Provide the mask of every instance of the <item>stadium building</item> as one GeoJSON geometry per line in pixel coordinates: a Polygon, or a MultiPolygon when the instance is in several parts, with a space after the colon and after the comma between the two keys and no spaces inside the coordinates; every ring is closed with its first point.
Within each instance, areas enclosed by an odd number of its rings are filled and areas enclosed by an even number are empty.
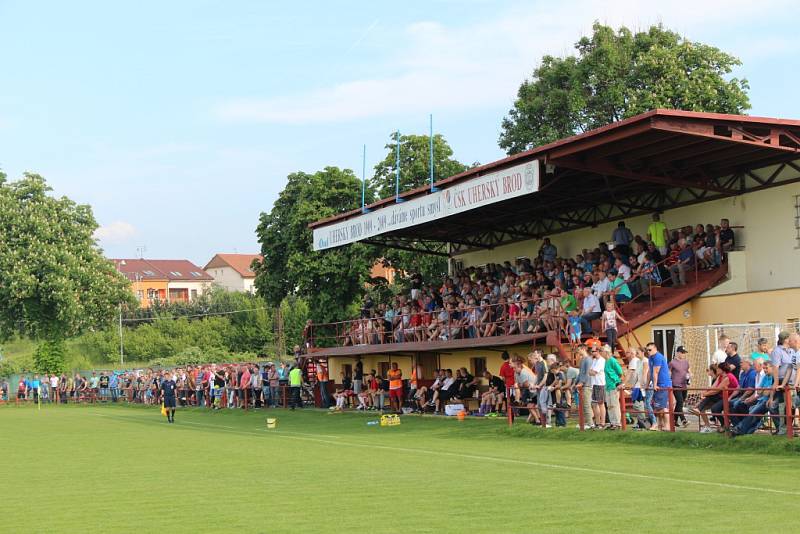
{"type": "MultiPolygon", "coordinates": [[[[716,335],[725,325],[797,324],[800,312],[800,121],[720,114],[656,110],[484,165],[435,182],[435,186],[416,189],[369,205],[366,213],[356,210],[312,223],[315,250],[323,250],[359,241],[449,257],[451,271],[536,257],[545,236],[557,247],[559,257],[572,258],[609,240],[621,220],[634,234],[644,236],[654,213],[671,229],[729,220],[735,234],[735,246],[719,268],[689,273],[685,287],[655,287],[621,308],[631,327],[621,329],[622,343],[644,343],[654,339],[668,355],[685,339],[687,330],[702,326],[705,330],[701,362],[715,349],[716,335]]],[[[376,369],[384,373],[392,361],[397,361],[407,379],[415,363],[423,369],[422,379],[430,379],[434,369],[467,367],[474,375],[485,367],[496,373],[502,350],[526,354],[533,344],[564,353],[564,336],[556,332],[426,341],[386,342],[341,346],[342,334],[353,329],[355,323],[316,325],[311,353],[319,361],[327,360],[332,380],[351,371],[355,356],[362,356],[365,370],[376,369]]]]}

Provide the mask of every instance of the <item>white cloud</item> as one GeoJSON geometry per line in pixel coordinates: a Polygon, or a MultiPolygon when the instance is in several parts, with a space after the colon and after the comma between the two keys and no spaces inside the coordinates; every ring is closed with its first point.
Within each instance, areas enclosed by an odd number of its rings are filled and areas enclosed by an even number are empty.
{"type": "Polygon", "coordinates": [[[94,234],[95,238],[107,244],[117,244],[127,242],[138,235],[137,229],[130,223],[123,221],[115,221],[109,224],[99,227],[94,234]]]}
{"type": "Polygon", "coordinates": [[[509,8],[492,19],[461,27],[450,27],[434,21],[421,21],[407,26],[398,38],[401,43],[394,56],[380,65],[400,74],[387,77],[366,77],[287,95],[265,98],[235,99],[221,103],[214,111],[221,120],[293,124],[345,121],[362,118],[496,107],[500,101],[510,104],[521,81],[531,73],[537,60],[544,54],[562,55],[573,52],[573,44],[581,35],[589,33],[595,20],[615,26],[624,24],[637,30],[659,22],[696,40],[702,40],[703,33],[731,31],[738,25],[750,24],[753,19],[779,11],[782,0],[754,3],[741,0],[675,0],[666,7],[656,2],[617,0],[603,3],[582,0],[575,2],[509,8]]]}

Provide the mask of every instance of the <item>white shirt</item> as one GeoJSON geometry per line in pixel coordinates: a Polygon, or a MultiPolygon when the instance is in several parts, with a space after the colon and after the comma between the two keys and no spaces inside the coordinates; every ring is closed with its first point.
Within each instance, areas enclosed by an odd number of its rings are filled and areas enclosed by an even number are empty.
{"type": "Polygon", "coordinates": [[[453,377],[449,377],[444,380],[441,390],[449,390],[452,385],[454,384],[455,380],[453,377]]]}
{"type": "Polygon", "coordinates": [[[54,388],[58,386],[59,381],[58,377],[54,375],[50,377],[50,386],[54,388]]]}
{"type": "Polygon", "coordinates": [[[584,298],[582,308],[584,314],[595,312],[600,312],[600,305],[599,301],[595,295],[591,294],[584,298]]]}
{"type": "Polygon", "coordinates": [[[628,281],[631,275],[631,270],[629,266],[625,264],[622,264],[617,270],[618,272],[622,277],[624,281],[628,281]]]}
{"type": "Polygon", "coordinates": [[[606,383],[604,367],[605,367],[605,360],[603,357],[599,357],[593,360],[591,370],[595,371],[597,374],[590,377],[590,381],[592,386],[605,386],[606,383]]]}
{"type": "Polygon", "coordinates": [[[712,356],[712,361],[719,364],[720,363],[724,363],[727,358],[727,355],[725,351],[721,349],[716,349],[718,350],[715,350],[712,356]]]}
{"type": "Polygon", "coordinates": [[[592,289],[593,293],[597,296],[601,296],[605,293],[610,289],[610,281],[606,278],[602,278],[604,279],[599,280],[592,285],[592,289]]]}
{"type": "Polygon", "coordinates": [[[642,388],[641,379],[642,379],[641,364],[641,358],[634,356],[630,361],[628,365],[628,369],[634,372],[633,382],[630,386],[636,388],[642,388]]]}

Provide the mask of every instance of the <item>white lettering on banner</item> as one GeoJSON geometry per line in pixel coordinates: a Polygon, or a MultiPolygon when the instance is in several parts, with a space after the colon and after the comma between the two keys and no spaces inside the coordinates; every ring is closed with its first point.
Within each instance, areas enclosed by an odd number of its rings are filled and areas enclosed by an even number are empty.
{"type": "Polygon", "coordinates": [[[538,191],[539,185],[539,160],[529,162],[496,172],[477,177],[436,192],[358,216],[348,220],[317,228],[313,230],[314,250],[323,250],[351,243],[381,234],[417,225],[428,223],[440,218],[471,210],[476,208],[538,191]]]}

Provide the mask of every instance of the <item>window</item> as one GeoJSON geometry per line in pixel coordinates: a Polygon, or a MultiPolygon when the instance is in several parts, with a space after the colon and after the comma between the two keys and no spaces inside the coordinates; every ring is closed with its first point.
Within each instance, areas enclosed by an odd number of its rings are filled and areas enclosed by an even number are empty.
{"type": "Polygon", "coordinates": [[[795,248],[800,250],[800,195],[795,195],[795,226],[796,244],[795,248]]]}
{"type": "Polygon", "coordinates": [[[181,277],[182,275],[182,273],[177,271],[172,271],[170,274],[177,277],[181,277]]]}
{"type": "Polygon", "coordinates": [[[476,357],[470,359],[470,364],[471,374],[476,377],[481,376],[486,369],[486,357],[476,357]]]}
{"type": "Polygon", "coordinates": [[[191,292],[191,297],[190,295],[191,300],[195,300],[197,298],[198,294],[197,290],[196,289],[192,289],[191,292]]]}
{"type": "Polygon", "coordinates": [[[153,271],[147,270],[143,270],[145,271],[142,271],[144,275],[149,276],[153,276],[155,275],[153,271]]]}
{"type": "Polygon", "coordinates": [[[139,301],[143,300],[144,296],[144,291],[142,290],[137,290],[136,292],[136,296],[139,301]]]}
{"type": "Polygon", "coordinates": [[[190,274],[194,277],[201,277],[202,275],[201,273],[194,271],[193,270],[190,274]]]}
{"type": "Polygon", "coordinates": [[[148,299],[151,300],[158,300],[158,291],[155,289],[148,289],[147,291],[148,299]]]}

